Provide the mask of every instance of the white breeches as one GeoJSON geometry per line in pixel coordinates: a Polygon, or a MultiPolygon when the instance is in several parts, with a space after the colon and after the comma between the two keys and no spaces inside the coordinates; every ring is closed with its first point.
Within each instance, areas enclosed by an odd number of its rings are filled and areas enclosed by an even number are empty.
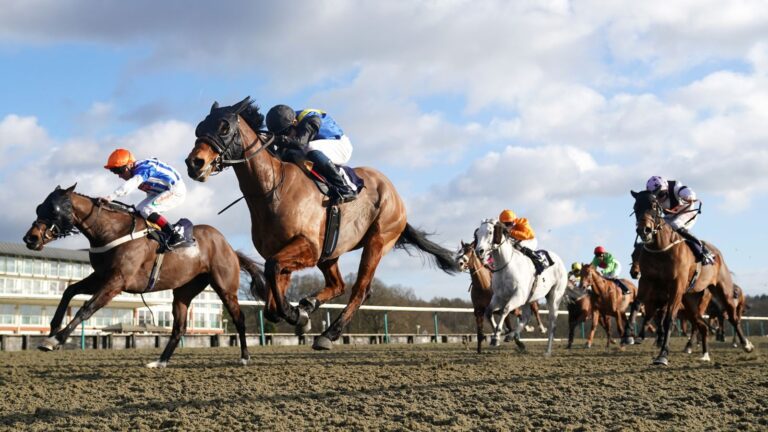
{"type": "Polygon", "coordinates": [[[319,150],[329,158],[334,164],[339,165],[345,164],[350,160],[352,153],[352,146],[351,142],[347,136],[343,135],[340,139],[324,139],[311,141],[307,144],[310,150],[319,150]]]}
{"type": "Polygon", "coordinates": [[[177,182],[174,187],[158,195],[149,195],[136,206],[137,211],[146,219],[152,212],[161,213],[172,209],[183,203],[186,195],[186,188],[183,182],[177,182]]]}
{"type": "MultiPolygon", "coordinates": [[[[696,222],[698,214],[694,212],[689,212],[687,213],[683,213],[676,215],[670,215],[665,217],[665,221],[674,229],[677,230],[681,228],[684,228],[689,231],[692,229],[696,222]]],[[[686,211],[691,209],[689,205],[682,211],[686,211]]]]}

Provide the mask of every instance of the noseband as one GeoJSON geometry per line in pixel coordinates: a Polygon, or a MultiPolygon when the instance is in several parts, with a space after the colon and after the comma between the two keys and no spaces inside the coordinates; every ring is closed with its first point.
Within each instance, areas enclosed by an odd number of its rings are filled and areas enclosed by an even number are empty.
{"type": "Polygon", "coordinates": [[[209,121],[207,119],[200,123],[196,131],[197,138],[194,144],[204,143],[210,146],[217,155],[209,165],[208,171],[213,175],[220,173],[227,167],[233,165],[246,162],[256,156],[260,152],[269,146],[274,140],[274,134],[267,131],[256,131],[256,137],[247,147],[243,147],[242,138],[239,127],[240,123],[240,114],[246,107],[242,107],[237,110],[231,112],[220,119],[227,122],[228,126],[227,134],[222,135],[214,132],[200,130],[209,121]],[[261,140],[261,145],[255,152],[247,156],[246,153],[258,144],[261,140]],[[242,158],[233,159],[233,154],[241,152],[242,158]],[[264,138],[260,140],[263,135],[264,138]]]}

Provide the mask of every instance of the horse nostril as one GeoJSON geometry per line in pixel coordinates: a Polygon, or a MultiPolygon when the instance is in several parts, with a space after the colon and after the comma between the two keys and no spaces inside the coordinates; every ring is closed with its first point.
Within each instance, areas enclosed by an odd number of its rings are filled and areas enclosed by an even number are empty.
{"type": "Polygon", "coordinates": [[[202,168],[204,165],[204,160],[200,158],[194,158],[192,161],[192,166],[193,168],[198,170],[202,168]]]}

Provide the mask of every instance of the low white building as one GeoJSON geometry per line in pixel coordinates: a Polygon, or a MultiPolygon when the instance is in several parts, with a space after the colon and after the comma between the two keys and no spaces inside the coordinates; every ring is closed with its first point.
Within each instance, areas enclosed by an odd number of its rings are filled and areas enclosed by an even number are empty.
{"type": "MultiPolygon", "coordinates": [[[[41,251],[31,251],[21,244],[0,242],[0,334],[48,334],[50,322],[66,287],[92,273],[87,251],[74,250],[46,247],[41,251]]],[[[87,331],[92,332],[107,326],[120,323],[136,325],[151,322],[152,318],[139,295],[123,293],[113,299],[108,305],[97,312],[85,323],[87,331]]],[[[222,333],[222,303],[214,291],[209,287],[194,299],[189,311],[187,333],[222,333]]],[[[172,292],[170,290],[145,294],[144,298],[154,314],[155,325],[171,327],[173,319],[171,309],[172,292]]],[[[72,318],[79,308],[91,296],[79,295],[71,301],[66,314],[64,325],[72,318]]]]}

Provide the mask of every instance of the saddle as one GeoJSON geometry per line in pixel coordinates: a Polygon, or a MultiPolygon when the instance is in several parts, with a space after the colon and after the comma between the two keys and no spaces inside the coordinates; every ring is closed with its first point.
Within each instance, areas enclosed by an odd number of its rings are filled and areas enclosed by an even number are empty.
{"type": "MultiPolygon", "coordinates": [[[[331,199],[331,205],[327,206],[326,224],[324,232],[325,233],[322,251],[321,260],[331,256],[337,244],[339,233],[339,229],[341,222],[341,213],[338,204],[333,204],[333,197],[330,195],[331,187],[327,180],[319,173],[313,169],[313,163],[305,159],[296,160],[293,158],[285,159],[282,155],[274,146],[269,146],[268,151],[281,161],[293,163],[299,167],[315,185],[322,194],[331,199]]],[[[346,166],[339,166],[344,181],[353,189],[358,193],[365,187],[364,180],[356,174],[353,168],[346,166]]]]}
{"type": "Polygon", "coordinates": [[[156,224],[146,221],[147,225],[151,230],[148,234],[148,238],[151,238],[159,243],[158,253],[163,254],[172,250],[189,247],[196,245],[196,241],[193,235],[194,224],[186,218],[182,218],[173,225],[174,230],[181,233],[183,238],[181,242],[171,245],[168,243],[169,239],[167,235],[156,224]]]}
{"type": "MultiPolygon", "coordinates": [[[[313,169],[313,163],[306,159],[302,159],[296,160],[292,157],[284,158],[282,154],[273,147],[275,146],[271,146],[267,149],[272,155],[284,162],[292,163],[300,168],[305,174],[315,185],[322,194],[330,198],[330,194],[331,187],[326,179],[319,173],[313,169]]],[[[341,170],[342,176],[347,184],[358,193],[365,187],[364,180],[356,174],[353,168],[343,165],[338,165],[341,170]]]]}
{"type": "MultiPolygon", "coordinates": [[[[548,251],[543,249],[532,251],[538,257],[538,261],[541,266],[539,273],[541,273],[548,268],[554,264],[554,260],[550,256],[548,251]]],[[[538,267],[537,265],[537,270],[539,270],[538,267]]]]}
{"type": "Polygon", "coordinates": [[[626,295],[630,294],[630,292],[629,288],[621,279],[617,278],[603,277],[606,279],[611,282],[615,283],[618,286],[622,293],[622,295],[626,295]]]}

